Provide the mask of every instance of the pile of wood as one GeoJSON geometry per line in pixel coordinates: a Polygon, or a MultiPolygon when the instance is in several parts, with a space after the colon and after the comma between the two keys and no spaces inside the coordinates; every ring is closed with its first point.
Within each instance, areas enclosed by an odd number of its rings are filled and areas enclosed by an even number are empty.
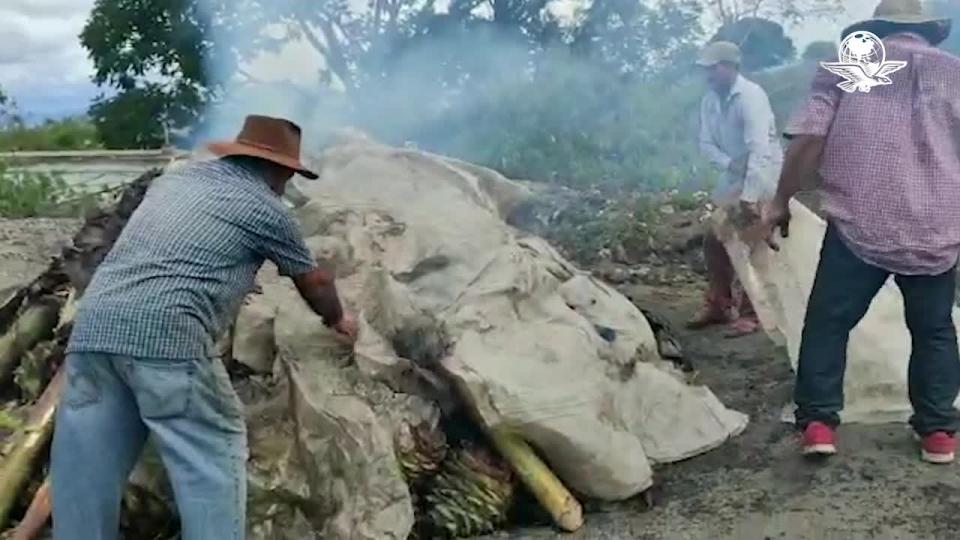
{"type": "Polygon", "coordinates": [[[53,431],[54,412],[58,403],[65,376],[62,367],[65,346],[69,336],[75,305],[87,286],[96,268],[107,254],[133,212],[141,202],[150,184],[162,171],[155,169],[147,172],[125,187],[115,204],[88,217],[73,240],[42,274],[26,286],[7,293],[0,301],[0,394],[17,399],[30,409],[26,420],[4,445],[0,467],[0,530],[7,529],[15,512],[23,507],[24,500],[32,500],[13,537],[19,540],[33,538],[44,527],[50,516],[49,480],[36,481],[43,477],[47,461],[46,456],[53,431]]]}
{"type": "MultiPolygon", "coordinates": [[[[16,540],[36,539],[51,517],[47,453],[53,433],[54,415],[66,377],[62,366],[74,312],[97,267],[109,251],[160,170],[153,169],[126,186],[112,206],[87,218],[72,242],[32,283],[0,296],[0,395],[16,399],[29,411],[25,421],[7,441],[0,456],[0,531],[16,540]],[[19,522],[15,530],[8,530],[14,520],[19,522]]],[[[448,457],[431,455],[429,461],[416,453],[398,457],[409,471],[429,470],[423,479],[430,489],[424,489],[423,510],[433,528],[426,537],[453,536],[490,531],[500,525],[513,498],[513,486],[521,482],[561,529],[573,531],[584,523],[580,504],[521,437],[509,431],[482,429],[488,450],[457,450],[448,457]],[[460,497],[462,486],[472,497],[460,497]]],[[[145,530],[133,535],[145,539],[145,530]]],[[[412,448],[418,452],[427,452],[419,447],[412,448]]]]}

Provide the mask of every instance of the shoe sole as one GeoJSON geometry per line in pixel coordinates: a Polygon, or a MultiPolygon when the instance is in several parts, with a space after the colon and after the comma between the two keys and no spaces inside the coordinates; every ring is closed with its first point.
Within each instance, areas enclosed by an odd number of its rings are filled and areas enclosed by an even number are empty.
{"type": "Polygon", "coordinates": [[[948,454],[932,453],[925,450],[921,450],[921,457],[923,461],[933,464],[949,464],[953,462],[955,458],[954,452],[948,454]]]}
{"type": "MultiPolygon", "coordinates": [[[[951,464],[955,459],[955,453],[953,452],[947,454],[937,453],[931,453],[921,447],[921,459],[925,462],[932,464],[951,464]]],[[[914,432],[913,435],[913,439],[917,442],[922,444],[922,438],[914,432]]]]}
{"type": "Polygon", "coordinates": [[[817,444],[803,447],[803,454],[807,456],[825,456],[837,454],[836,446],[832,444],[817,444]]]}

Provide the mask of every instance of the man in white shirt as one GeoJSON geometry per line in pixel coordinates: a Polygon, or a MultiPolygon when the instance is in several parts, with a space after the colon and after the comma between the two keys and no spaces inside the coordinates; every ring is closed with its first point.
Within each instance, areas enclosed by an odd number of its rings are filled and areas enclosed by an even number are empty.
{"type": "Polygon", "coordinates": [[[711,197],[718,210],[705,234],[704,250],[709,282],[709,287],[704,308],[687,326],[694,329],[719,324],[731,324],[731,336],[745,335],[758,330],[759,323],[751,302],[743,291],[734,294],[735,271],[723,244],[724,229],[741,229],[758,221],[760,204],[772,198],[776,190],[782,159],[782,149],[779,143],[774,115],[767,96],[763,88],[739,74],[741,54],[738,46],[730,42],[718,41],[706,45],[697,63],[706,70],[709,89],[701,100],[699,144],[702,154],[723,174],[711,197]]]}

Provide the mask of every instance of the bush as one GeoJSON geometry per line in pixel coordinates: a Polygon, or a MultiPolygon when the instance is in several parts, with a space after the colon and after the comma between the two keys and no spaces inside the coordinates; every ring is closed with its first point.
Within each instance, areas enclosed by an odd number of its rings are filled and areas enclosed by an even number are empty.
{"type": "Polygon", "coordinates": [[[60,175],[34,172],[11,168],[8,163],[0,160],[0,217],[15,219],[37,217],[76,217],[84,214],[98,203],[97,195],[73,187],[66,183],[60,175]]]}
{"type": "Polygon", "coordinates": [[[88,119],[78,118],[50,121],[37,126],[29,126],[19,123],[15,123],[0,131],[0,151],[56,151],[94,149],[101,147],[95,126],[88,119]]]}
{"type": "MultiPolygon", "coordinates": [[[[531,80],[520,80],[514,84],[493,85],[488,92],[474,92],[481,97],[456,104],[447,111],[425,122],[409,139],[428,149],[492,167],[511,177],[550,182],[580,188],[601,184],[643,190],[698,189],[712,182],[712,173],[701,160],[697,146],[698,106],[704,85],[698,80],[630,80],[585,64],[560,62],[555,66],[546,66],[531,80]]],[[[375,125],[370,129],[380,137],[375,125]]]]}

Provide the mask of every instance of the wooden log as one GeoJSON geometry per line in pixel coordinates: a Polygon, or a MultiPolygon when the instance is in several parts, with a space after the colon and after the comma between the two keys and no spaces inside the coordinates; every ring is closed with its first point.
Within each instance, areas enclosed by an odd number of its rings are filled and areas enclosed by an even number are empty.
{"type": "Polygon", "coordinates": [[[25,426],[18,432],[10,451],[5,457],[0,469],[0,530],[6,528],[11,511],[17,498],[28,482],[42,449],[46,447],[52,437],[54,415],[65,377],[65,372],[61,367],[40,398],[31,409],[25,426]]]}
{"type": "Polygon", "coordinates": [[[52,513],[52,504],[50,490],[50,479],[48,475],[45,480],[36,493],[23,519],[18,525],[13,534],[11,540],[36,540],[49,520],[52,513]]]}
{"type": "Polygon", "coordinates": [[[28,305],[14,323],[0,339],[0,383],[8,382],[22,355],[31,349],[39,342],[50,337],[59,320],[60,303],[55,297],[43,297],[28,305]]]}
{"type": "Polygon", "coordinates": [[[583,511],[581,505],[520,435],[506,429],[493,429],[488,431],[495,447],[517,474],[521,480],[540,503],[550,514],[557,526],[568,532],[576,531],[583,526],[583,511]]]}

